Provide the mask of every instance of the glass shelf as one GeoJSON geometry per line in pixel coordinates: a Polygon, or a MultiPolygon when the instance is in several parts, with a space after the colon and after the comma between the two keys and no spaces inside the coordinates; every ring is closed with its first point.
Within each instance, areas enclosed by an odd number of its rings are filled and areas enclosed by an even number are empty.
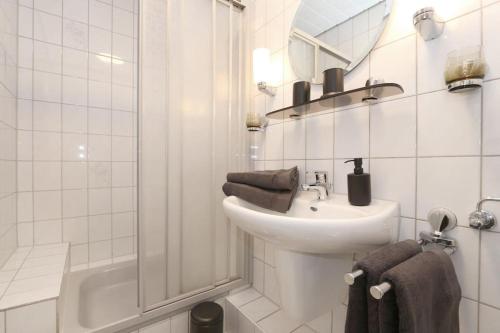
{"type": "Polygon", "coordinates": [[[405,91],[403,89],[399,84],[393,83],[382,83],[355,89],[318,98],[307,103],[297,106],[291,106],[267,113],[266,117],[271,119],[284,120],[290,118],[299,118],[307,115],[332,109],[360,103],[373,103],[379,99],[396,95],[401,94],[405,91]]]}

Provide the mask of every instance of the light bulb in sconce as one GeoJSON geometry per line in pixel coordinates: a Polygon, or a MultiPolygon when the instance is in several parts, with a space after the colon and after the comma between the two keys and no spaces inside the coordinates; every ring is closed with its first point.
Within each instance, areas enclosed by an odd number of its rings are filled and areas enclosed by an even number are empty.
{"type": "Polygon", "coordinates": [[[274,96],[276,92],[276,88],[269,85],[269,82],[272,71],[271,70],[271,54],[269,49],[265,48],[258,48],[253,50],[253,75],[254,81],[257,85],[260,91],[269,95],[274,96]]]}

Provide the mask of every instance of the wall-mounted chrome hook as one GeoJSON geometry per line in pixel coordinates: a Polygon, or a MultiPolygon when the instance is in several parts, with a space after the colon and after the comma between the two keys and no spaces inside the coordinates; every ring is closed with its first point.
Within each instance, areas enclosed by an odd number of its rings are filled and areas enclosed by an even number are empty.
{"type": "Polygon", "coordinates": [[[488,211],[482,209],[483,203],[488,202],[500,202],[500,198],[486,198],[479,201],[477,205],[476,210],[469,215],[469,224],[471,228],[482,230],[486,230],[490,229],[496,225],[497,220],[494,214],[488,211]]]}

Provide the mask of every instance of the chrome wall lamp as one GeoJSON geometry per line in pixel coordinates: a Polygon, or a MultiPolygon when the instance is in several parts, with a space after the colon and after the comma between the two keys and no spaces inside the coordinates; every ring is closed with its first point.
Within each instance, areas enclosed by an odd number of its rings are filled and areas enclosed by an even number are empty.
{"type": "Polygon", "coordinates": [[[435,12],[434,7],[424,7],[414,13],[413,18],[413,23],[416,29],[425,41],[427,41],[438,38],[442,34],[444,29],[445,23],[435,12]]]}
{"type": "Polygon", "coordinates": [[[275,96],[276,92],[276,87],[270,85],[269,81],[271,77],[272,70],[271,65],[271,54],[269,49],[265,48],[258,48],[253,50],[253,75],[254,81],[260,91],[270,96],[275,96]]]}

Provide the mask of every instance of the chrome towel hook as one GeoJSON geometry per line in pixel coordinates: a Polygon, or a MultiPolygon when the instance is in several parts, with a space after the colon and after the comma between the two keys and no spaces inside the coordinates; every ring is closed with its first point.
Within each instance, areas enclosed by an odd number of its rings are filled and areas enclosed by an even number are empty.
{"type": "Polygon", "coordinates": [[[479,201],[477,205],[476,210],[469,215],[469,224],[471,228],[482,230],[486,230],[490,229],[496,225],[497,220],[494,214],[488,211],[482,209],[483,203],[488,202],[500,202],[500,198],[486,198],[479,201]]]}

